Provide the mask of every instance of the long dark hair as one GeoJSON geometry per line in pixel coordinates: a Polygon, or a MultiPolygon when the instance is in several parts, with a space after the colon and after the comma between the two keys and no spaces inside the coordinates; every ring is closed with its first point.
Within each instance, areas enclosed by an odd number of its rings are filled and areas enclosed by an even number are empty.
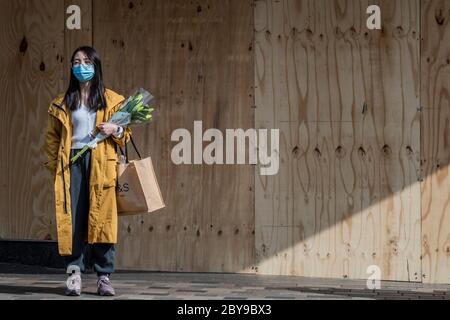
{"type": "MultiPolygon", "coordinates": [[[[95,76],[91,81],[90,92],[87,103],[89,109],[96,111],[100,109],[106,108],[105,89],[103,79],[101,61],[97,53],[94,48],[87,46],[82,46],[75,50],[71,58],[71,66],[73,64],[75,56],[80,51],[86,54],[86,55],[93,64],[95,69],[95,76]]],[[[75,111],[79,106],[81,98],[80,89],[80,83],[71,70],[70,75],[70,82],[64,98],[64,103],[68,106],[71,111],[75,111]]]]}

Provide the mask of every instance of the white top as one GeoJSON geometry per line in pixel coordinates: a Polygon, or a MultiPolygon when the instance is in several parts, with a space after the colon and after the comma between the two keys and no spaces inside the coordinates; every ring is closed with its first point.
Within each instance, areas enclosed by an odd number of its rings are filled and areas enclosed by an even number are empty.
{"type": "MultiPolygon", "coordinates": [[[[84,104],[81,104],[81,107],[71,113],[72,117],[72,138],[71,149],[81,149],[94,138],[89,135],[95,129],[96,125],[96,111],[89,110],[84,104]]],[[[124,131],[123,127],[119,127],[119,131],[113,135],[117,138],[122,138],[124,131]]]]}
{"type": "Polygon", "coordinates": [[[92,138],[89,134],[95,129],[96,119],[96,112],[90,110],[82,103],[81,107],[71,113],[72,115],[72,144],[71,149],[82,149],[86,144],[90,142],[92,138]]]}

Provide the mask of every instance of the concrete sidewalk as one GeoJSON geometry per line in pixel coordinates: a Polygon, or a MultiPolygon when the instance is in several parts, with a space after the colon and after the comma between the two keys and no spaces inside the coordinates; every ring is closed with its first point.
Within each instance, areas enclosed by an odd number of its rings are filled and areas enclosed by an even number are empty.
{"type": "Polygon", "coordinates": [[[81,297],[65,297],[64,292],[66,276],[63,270],[29,266],[5,264],[0,264],[0,300],[15,300],[82,299],[161,299],[178,300],[191,299],[195,300],[204,299],[266,300],[279,299],[289,300],[348,299],[356,300],[363,299],[427,299],[450,300],[450,285],[428,285],[415,283],[393,282],[382,282],[380,290],[371,291],[366,288],[366,281],[318,279],[284,276],[271,276],[240,274],[197,273],[143,272],[117,272],[110,278],[116,290],[117,296],[110,298],[103,298],[96,295],[96,275],[92,273],[82,275],[83,285],[83,293],[81,297]]]}

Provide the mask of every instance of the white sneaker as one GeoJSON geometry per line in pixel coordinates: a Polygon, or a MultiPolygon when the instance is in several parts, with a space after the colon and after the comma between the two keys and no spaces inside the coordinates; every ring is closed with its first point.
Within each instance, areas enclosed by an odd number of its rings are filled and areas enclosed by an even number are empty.
{"type": "Polygon", "coordinates": [[[65,292],[67,296],[80,296],[81,294],[81,276],[78,274],[70,274],[66,282],[66,292],[65,292]]]}
{"type": "Polygon", "coordinates": [[[97,284],[98,289],[97,291],[98,295],[103,296],[113,296],[115,295],[115,291],[111,284],[109,277],[105,275],[101,275],[98,279],[97,284]]]}

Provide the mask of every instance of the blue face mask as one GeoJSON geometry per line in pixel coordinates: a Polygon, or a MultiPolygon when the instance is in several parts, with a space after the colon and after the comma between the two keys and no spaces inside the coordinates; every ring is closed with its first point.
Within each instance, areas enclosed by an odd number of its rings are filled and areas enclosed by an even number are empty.
{"type": "Polygon", "coordinates": [[[75,77],[81,82],[86,82],[92,80],[95,74],[95,69],[93,65],[81,65],[73,67],[72,66],[72,70],[75,77]]]}

